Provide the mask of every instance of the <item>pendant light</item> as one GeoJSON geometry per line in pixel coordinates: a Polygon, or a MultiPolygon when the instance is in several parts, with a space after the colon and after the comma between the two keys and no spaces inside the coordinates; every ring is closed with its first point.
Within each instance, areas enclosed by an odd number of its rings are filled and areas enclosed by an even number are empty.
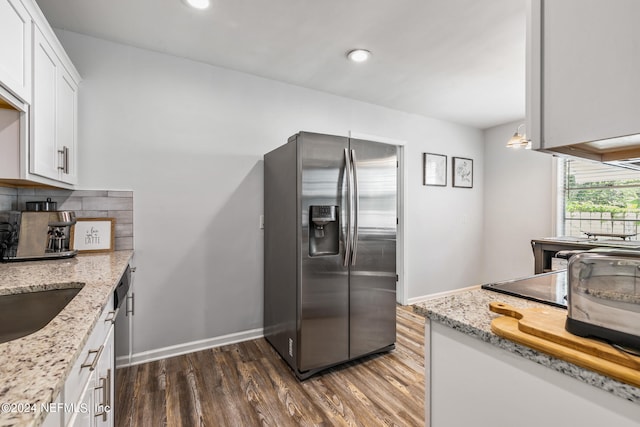
{"type": "Polygon", "coordinates": [[[507,148],[512,148],[517,149],[521,148],[530,149],[531,147],[531,142],[527,139],[525,134],[520,132],[520,128],[524,127],[524,124],[520,124],[514,134],[509,140],[506,145],[507,148]]]}

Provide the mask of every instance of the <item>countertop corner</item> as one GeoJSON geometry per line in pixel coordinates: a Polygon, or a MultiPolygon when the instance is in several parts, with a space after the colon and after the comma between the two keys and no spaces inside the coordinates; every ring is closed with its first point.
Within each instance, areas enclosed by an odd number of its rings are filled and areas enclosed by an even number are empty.
{"type": "Polygon", "coordinates": [[[58,396],[71,369],[120,279],[133,255],[132,250],[95,254],[83,254],[67,259],[8,263],[0,264],[0,295],[14,294],[67,287],[71,284],[83,284],[82,289],[56,317],[42,329],[24,337],[0,344],[0,403],[13,406],[18,410],[0,411],[0,426],[38,426],[47,415],[39,409],[54,401],[58,396]],[[33,410],[19,411],[27,406],[33,410]]]}
{"type": "Polygon", "coordinates": [[[491,331],[491,321],[500,315],[494,313],[489,310],[489,303],[494,301],[506,303],[518,308],[542,307],[546,309],[564,311],[563,309],[520,298],[478,288],[468,289],[445,296],[417,303],[412,305],[414,312],[422,315],[429,319],[513,353],[554,370],[589,384],[627,400],[640,405],[640,388],[620,382],[592,371],[516,343],[498,336],[491,331]]]}

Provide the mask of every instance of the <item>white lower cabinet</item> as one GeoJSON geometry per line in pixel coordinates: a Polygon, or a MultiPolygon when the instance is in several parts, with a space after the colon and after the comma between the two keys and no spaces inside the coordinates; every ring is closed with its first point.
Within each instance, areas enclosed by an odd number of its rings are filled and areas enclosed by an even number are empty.
{"type": "Polygon", "coordinates": [[[98,364],[94,387],[93,406],[93,420],[96,427],[114,427],[113,411],[114,393],[114,375],[115,371],[114,360],[114,328],[111,326],[107,339],[104,344],[104,348],[98,364]]]}
{"type": "Polygon", "coordinates": [[[68,404],[64,411],[65,414],[69,414],[68,418],[69,420],[66,425],[71,426],[84,426],[89,427],[94,426],[93,421],[92,409],[95,405],[93,397],[93,393],[96,373],[92,372],[79,400],[73,404],[68,404]]]}
{"type": "Polygon", "coordinates": [[[59,406],[61,403],[62,393],[57,397],[49,408],[50,409],[41,427],[59,427],[64,425],[64,416],[62,412],[58,410],[59,406]],[[52,408],[56,408],[53,411],[52,408]]]}
{"type": "Polygon", "coordinates": [[[427,321],[425,325],[426,411],[426,426],[439,427],[514,425],[521,427],[563,426],[598,427],[605,426],[628,427],[639,427],[639,412],[637,404],[593,386],[586,380],[580,380],[499,347],[434,321],[427,321]]]}
{"type": "Polygon", "coordinates": [[[65,411],[70,413],[69,421],[66,426],[91,427],[113,427],[113,413],[112,409],[113,395],[113,328],[110,327],[108,337],[102,346],[102,350],[97,359],[96,367],[90,374],[89,378],[77,404],[73,405],[68,405],[65,411]]]}
{"type": "Polygon", "coordinates": [[[114,329],[113,324],[116,313],[113,307],[113,298],[103,311],[86,344],[67,378],[63,390],[55,402],[60,403],[55,407],[57,412],[50,412],[45,420],[43,425],[47,427],[113,427],[114,423],[112,406],[114,401],[114,329]]]}
{"type": "Polygon", "coordinates": [[[86,385],[77,404],[73,405],[68,405],[64,412],[69,412],[70,416],[67,426],[88,427],[114,427],[112,407],[113,397],[113,328],[110,327],[108,337],[101,347],[102,351],[97,357],[95,369],[91,372],[86,385]]]}

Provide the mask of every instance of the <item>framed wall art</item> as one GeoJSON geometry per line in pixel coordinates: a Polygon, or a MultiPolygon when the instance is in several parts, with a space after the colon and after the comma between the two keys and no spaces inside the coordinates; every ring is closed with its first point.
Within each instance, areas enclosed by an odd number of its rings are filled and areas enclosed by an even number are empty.
{"type": "Polygon", "coordinates": [[[423,185],[432,186],[447,186],[447,156],[445,155],[429,153],[423,153],[423,185]]]}
{"type": "Polygon", "coordinates": [[[453,157],[452,160],[453,187],[466,188],[473,188],[473,160],[467,158],[453,157]]]}
{"type": "Polygon", "coordinates": [[[93,253],[102,252],[109,252],[114,250],[115,244],[115,218],[78,218],[76,224],[71,227],[70,238],[70,249],[75,249],[79,252],[93,253]]]}

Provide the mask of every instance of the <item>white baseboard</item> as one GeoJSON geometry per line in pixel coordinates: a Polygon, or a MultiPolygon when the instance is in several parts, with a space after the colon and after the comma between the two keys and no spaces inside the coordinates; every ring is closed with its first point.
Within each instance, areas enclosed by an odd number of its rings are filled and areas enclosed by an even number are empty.
{"type": "Polygon", "coordinates": [[[408,300],[408,305],[411,305],[426,301],[457,294],[480,288],[480,285],[475,285],[473,286],[467,287],[453,290],[430,294],[418,297],[410,298],[408,300]]]}
{"type": "Polygon", "coordinates": [[[118,368],[146,363],[180,355],[222,346],[250,340],[260,338],[264,336],[263,327],[251,330],[235,333],[217,337],[180,344],[148,351],[133,354],[131,358],[131,363],[127,363],[128,357],[123,356],[116,358],[116,367],[118,368]]]}

